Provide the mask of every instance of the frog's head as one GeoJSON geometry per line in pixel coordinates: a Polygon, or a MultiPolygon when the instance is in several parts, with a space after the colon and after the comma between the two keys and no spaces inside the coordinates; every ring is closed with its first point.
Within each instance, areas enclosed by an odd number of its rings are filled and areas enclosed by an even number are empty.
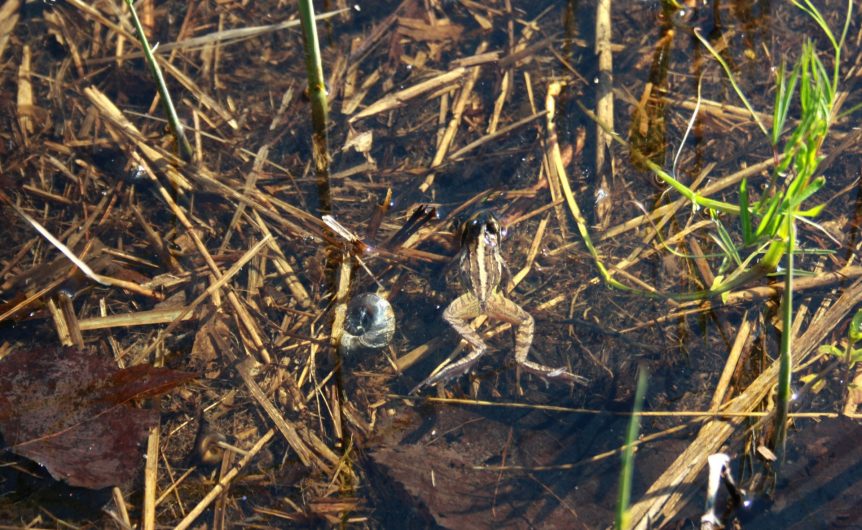
{"type": "Polygon", "coordinates": [[[483,209],[476,212],[464,221],[461,227],[461,249],[473,245],[482,244],[489,247],[494,247],[498,248],[505,233],[498,218],[491,209],[483,209]]]}

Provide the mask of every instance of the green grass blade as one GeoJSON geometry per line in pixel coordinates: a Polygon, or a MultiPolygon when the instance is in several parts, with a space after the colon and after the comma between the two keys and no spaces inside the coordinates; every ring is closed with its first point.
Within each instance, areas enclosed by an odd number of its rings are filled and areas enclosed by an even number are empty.
{"type": "Polygon", "coordinates": [[[818,191],[824,186],[826,181],[824,177],[819,177],[815,179],[802,189],[793,193],[789,199],[789,207],[795,210],[799,205],[818,191]]]}
{"type": "Polygon", "coordinates": [[[826,204],[824,203],[805,210],[801,210],[796,213],[798,217],[810,218],[817,217],[825,208],[826,204]]]}
{"type": "Polygon", "coordinates": [[[633,474],[634,470],[634,444],[638,437],[640,425],[640,417],[648,380],[646,369],[642,365],[638,372],[638,378],[634,403],[633,413],[628,426],[625,447],[622,454],[622,462],[615,522],[615,529],[620,530],[627,530],[631,526],[630,515],[630,504],[633,474]]]}
{"type": "Polygon", "coordinates": [[[316,133],[325,129],[328,117],[328,106],[323,69],[313,5],[311,0],[299,0],[299,7],[304,46],[309,95],[312,103],[313,122],[316,133]]]}
{"type": "Polygon", "coordinates": [[[739,196],[740,198],[740,218],[744,244],[748,245],[754,242],[754,236],[752,232],[751,221],[751,217],[749,207],[749,199],[747,178],[744,178],[740,184],[739,196]]]}
{"type": "Polygon", "coordinates": [[[796,0],[793,0],[794,5],[807,14],[818,24],[825,35],[830,41],[833,47],[836,51],[840,49],[840,47],[833,33],[817,8],[808,0],[803,0],[805,5],[796,0]]]}
{"type": "Polygon", "coordinates": [[[716,61],[721,65],[729,79],[734,90],[763,133],[767,138],[771,137],[766,128],[737,84],[733,75],[728,65],[719,54],[701,34],[699,28],[695,28],[693,32],[698,39],[707,49],[716,61]]]}
{"type": "Polygon", "coordinates": [[[763,215],[755,233],[757,238],[774,233],[778,217],[778,208],[782,200],[782,195],[777,194],[768,199],[766,210],[763,215]]]}
{"type": "Polygon", "coordinates": [[[742,262],[735,244],[724,226],[716,215],[712,214],[711,216],[713,223],[716,227],[717,235],[716,242],[722,250],[725,256],[730,258],[737,266],[741,266],[742,262]]]}
{"type": "Polygon", "coordinates": [[[167,115],[168,121],[176,139],[180,155],[185,161],[190,161],[194,155],[192,148],[185,134],[185,129],[178,117],[163,75],[146,37],[143,27],[138,16],[132,0],[125,0],[129,7],[134,25],[147,62],[156,81],[157,87],[163,107],[167,115]]]}
{"type": "Polygon", "coordinates": [[[699,196],[698,194],[680,182],[661,168],[662,167],[646,158],[639,160],[643,163],[668,185],[672,187],[679,193],[698,206],[715,210],[724,213],[735,214],[739,214],[739,206],[724,202],[699,196]]]}
{"type": "Polygon", "coordinates": [[[791,72],[789,79],[785,79],[785,71],[786,67],[784,62],[781,63],[777,77],[778,86],[776,92],[773,125],[772,145],[777,146],[780,140],[781,133],[784,129],[791,104],[798,80],[800,71],[800,66],[798,63],[791,72]]]}

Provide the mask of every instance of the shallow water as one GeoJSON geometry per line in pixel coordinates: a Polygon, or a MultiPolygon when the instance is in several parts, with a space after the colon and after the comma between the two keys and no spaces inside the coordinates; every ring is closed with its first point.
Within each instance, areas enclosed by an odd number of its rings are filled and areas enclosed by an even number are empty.
{"type": "MultiPolygon", "coordinates": [[[[330,95],[331,214],[370,248],[353,267],[351,293],[383,289],[395,309],[398,330],[389,352],[360,352],[327,379],[334,362],[327,341],[336,251],[325,252],[321,227],[282,207],[259,206],[311,303],[303,306],[273,262],[254,262],[234,281],[262,328],[274,362],[258,376],[291,422],[307,426],[339,454],[349,446],[350,479],[306,472],[280,437],[234,490],[224,520],[266,526],[337,524],[379,527],[517,528],[610,526],[618,494],[619,460],[639,366],[650,372],[644,411],[669,413],[642,418],[632,499],[640,503],[658,494],[643,495],[703,428],[697,413],[710,410],[721,372],[742,328],[751,327],[724,401],[739,394],[778,356],[780,295],[765,289],[705,305],[611,289],[602,282],[546,157],[558,141],[566,176],[598,254],[617,279],[631,288],[678,294],[708,289],[714,276],[733,271],[733,262],[722,253],[721,230],[748,256],[735,215],[711,217],[682,200],[663,220],[639,218],[680,199],[621,144],[597,148],[595,122],[580,108],[594,109],[600,76],[593,49],[595,5],[578,2],[419,2],[356,4],[318,25],[330,95]],[[564,367],[589,379],[586,386],[550,385],[516,370],[511,330],[483,323],[491,349],[473,373],[407,399],[405,394],[449,356],[461,358],[457,336],[440,313],[463,290],[451,261],[457,251],[456,222],[480,207],[496,210],[507,230],[502,253],[518,283],[509,296],[537,320],[531,358],[550,367],[564,367]],[[377,115],[356,118],[376,101],[466,65],[463,75],[377,115]],[[386,243],[419,205],[432,205],[438,214],[403,245],[386,243]],[[302,380],[307,410],[292,409],[289,384],[272,383],[281,369],[302,380]],[[550,136],[545,97],[552,82],[565,84],[556,103],[556,139],[550,136]],[[389,189],[393,195],[378,230],[368,230],[369,220],[389,189]],[[357,421],[342,419],[329,402],[335,394],[357,421]],[[594,168],[597,151],[613,159],[613,167],[594,168]],[[266,289],[251,284],[255,270],[267,277],[266,289]],[[511,131],[487,139],[488,132],[515,124],[511,131]],[[455,403],[425,398],[438,395],[464,399],[455,403]],[[359,149],[350,141],[365,132],[359,149]]],[[[778,64],[797,60],[805,37],[814,39],[825,63],[831,65],[828,42],[812,20],[790,4],[722,2],[674,11],[655,2],[614,3],[612,17],[614,129],[643,155],[700,191],[749,166],[763,165],[747,179],[753,199],[770,192],[772,148],[739,99],[721,68],[694,36],[695,28],[720,50],[740,89],[770,123],[778,64]]],[[[215,50],[180,50],[175,60],[202,92],[215,97],[218,112],[169,75],[183,120],[192,123],[191,109],[200,113],[202,166],[234,190],[254,190],[319,217],[325,212],[314,170],[299,29],[274,31],[215,50]],[[252,171],[255,154],[268,145],[267,161],[252,171]]],[[[115,40],[102,28],[102,47],[82,38],[92,21],[70,5],[29,12],[18,24],[6,58],[20,62],[21,43],[53,42],[68,77],[65,96],[37,77],[38,103],[51,118],[31,132],[28,146],[11,132],[2,151],[13,167],[32,169],[26,160],[59,154],[46,141],[72,146],[62,159],[78,183],[49,171],[38,184],[72,204],[36,194],[26,170],[7,177],[33,210],[43,208],[52,230],[63,231],[97,201],[77,188],[113,194],[105,176],[129,173],[125,146],[88,122],[82,87],[92,82],[158,145],[163,125],[148,118],[153,95],[147,69],[139,60],[112,62],[115,40]],[[43,32],[61,26],[84,53],[83,61],[43,32]]],[[[848,446],[859,421],[847,419],[799,420],[788,436],[788,460],[776,483],[756,450],[771,439],[768,425],[724,419],[732,428],[724,443],[738,481],[758,501],[750,513],[741,513],[742,527],[833,527],[859,524],[847,499],[859,459],[848,446]],[[814,494],[812,484],[834,489],[814,494]]],[[[170,336],[168,364],[201,372],[203,384],[163,403],[166,459],[179,470],[188,468],[195,421],[202,415],[240,445],[251,446],[268,420],[247,395],[224,348],[244,354],[234,320],[215,332],[224,342],[203,349],[203,316],[170,336]],[[239,404],[199,412],[237,388],[239,404]]],[[[858,159],[852,115],[837,120],[823,148],[825,185],[805,206],[827,203],[815,226],[800,223],[795,268],[823,276],[855,263],[858,159]]],[[[161,265],[134,263],[126,267],[149,278],[167,270],[127,206],[134,203],[167,240],[192,279],[181,288],[163,287],[169,296],[188,289],[190,299],[203,291],[206,267],[155,190],[141,183],[117,184],[117,215],[98,231],[103,242],[161,265]]],[[[284,21],[297,13],[293,4],[199,5],[171,2],[158,6],[152,41],[166,44],[226,27],[247,27],[284,21]]],[[[196,191],[180,199],[225,270],[260,237],[251,223],[239,228],[219,252],[238,202],[194,179],[196,191]]],[[[841,412],[853,368],[832,369],[792,405],[795,412],[841,412]]],[[[853,278],[797,295],[798,337],[810,329],[822,302],[834,302],[853,278]]],[[[76,296],[78,319],[98,315],[98,296],[110,296],[119,312],[154,308],[154,301],[89,289],[76,296]]],[[[110,352],[115,339],[124,349],[153,340],[150,329],[88,331],[84,341],[110,352]]],[[[706,470],[699,473],[688,506],[655,524],[666,528],[696,525],[703,507],[706,470]]],[[[53,334],[51,322],[40,315],[0,328],[0,340],[16,345],[37,331],[53,334]]],[[[836,320],[820,341],[841,347],[852,312],[836,320]]],[[[859,26],[853,18],[841,73],[857,62],[859,26]]],[[[212,484],[195,474],[180,497],[195,504],[212,484]]],[[[34,233],[19,224],[0,263],[5,264],[34,233]]],[[[57,80],[56,57],[35,55],[33,71],[57,80]]],[[[825,357],[793,375],[796,389],[831,363],[825,357]]],[[[839,32],[844,7],[834,2],[822,11],[829,26],[839,32]]],[[[188,508],[160,507],[159,524],[177,524],[188,508]]],[[[737,203],[738,181],[712,192],[710,198],[737,203]]],[[[860,103],[850,80],[842,111],[860,103]]],[[[140,507],[140,484],[128,487],[127,502],[140,507]]],[[[43,501],[18,491],[16,499],[33,509],[43,501]]],[[[10,524],[24,524],[14,507],[3,507],[10,524]]],[[[764,287],[775,279],[762,277],[736,290],[764,287]]],[[[40,249],[27,257],[34,264],[55,251],[40,249]]],[[[3,294],[4,303],[21,290],[10,284],[3,294]]],[[[13,479],[6,477],[3,492],[16,493],[13,479]]],[[[6,128],[19,127],[10,109],[6,128]]],[[[20,264],[3,282],[28,268],[20,264]]],[[[83,520],[99,518],[83,508],[83,520]]]]}

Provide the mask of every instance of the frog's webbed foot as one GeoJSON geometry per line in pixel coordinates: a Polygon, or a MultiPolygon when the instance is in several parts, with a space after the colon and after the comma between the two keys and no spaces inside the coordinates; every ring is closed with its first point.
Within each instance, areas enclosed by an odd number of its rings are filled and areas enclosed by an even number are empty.
{"type": "Polygon", "coordinates": [[[569,372],[563,368],[551,368],[527,359],[533,341],[535,323],[533,317],[513,301],[502,296],[491,300],[489,307],[494,317],[508,322],[516,327],[515,338],[515,360],[522,369],[541,378],[547,385],[551,382],[566,383],[575,383],[585,385],[589,382],[586,378],[569,372]]]}
{"type": "Polygon", "coordinates": [[[424,380],[411,390],[409,394],[415,394],[423,387],[445,382],[469,372],[471,369],[486,352],[485,346],[478,348],[465,357],[424,380]]]}
{"type": "Polygon", "coordinates": [[[551,368],[531,361],[523,360],[517,360],[523,370],[537,376],[546,382],[546,384],[551,382],[562,383],[574,383],[583,385],[587,385],[589,380],[579,375],[574,374],[562,368],[551,368]]]}

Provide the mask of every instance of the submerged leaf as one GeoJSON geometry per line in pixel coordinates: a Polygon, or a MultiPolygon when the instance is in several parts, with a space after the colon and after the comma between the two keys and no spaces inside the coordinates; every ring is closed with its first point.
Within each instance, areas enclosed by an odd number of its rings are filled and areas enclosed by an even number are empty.
{"type": "Polygon", "coordinates": [[[142,462],[140,445],[150,428],[159,422],[158,410],[135,408],[129,401],[163,393],[194,378],[192,374],[144,365],[120,370],[110,358],[89,349],[49,348],[32,350],[19,350],[0,360],[0,381],[4,382],[0,391],[0,429],[6,449],[33,460],[46,467],[55,479],[64,480],[71,485],[95,489],[121,484],[133,476],[142,462]]]}

